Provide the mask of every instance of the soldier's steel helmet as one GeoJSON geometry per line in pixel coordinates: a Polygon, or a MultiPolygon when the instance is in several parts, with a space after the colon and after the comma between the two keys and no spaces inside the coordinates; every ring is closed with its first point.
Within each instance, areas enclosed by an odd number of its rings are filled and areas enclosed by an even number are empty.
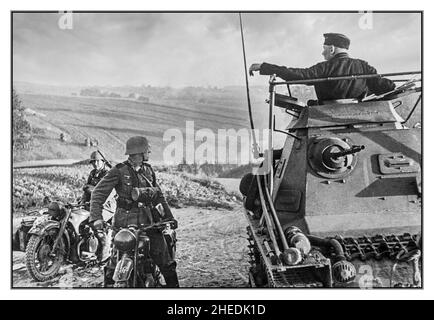
{"type": "Polygon", "coordinates": [[[125,155],[127,155],[143,153],[147,152],[149,149],[149,144],[148,139],[142,136],[135,136],[130,138],[129,138],[126,143],[126,150],[125,155]]]}
{"type": "Polygon", "coordinates": [[[102,156],[101,155],[98,151],[95,151],[91,153],[89,161],[91,162],[94,161],[99,160],[103,160],[102,156]]]}

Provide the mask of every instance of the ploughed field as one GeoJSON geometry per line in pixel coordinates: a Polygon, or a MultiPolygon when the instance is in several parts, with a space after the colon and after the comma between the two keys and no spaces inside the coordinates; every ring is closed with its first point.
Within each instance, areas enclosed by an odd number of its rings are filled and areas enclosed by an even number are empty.
{"type": "MultiPolygon", "coordinates": [[[[130,137],[137,135],[144,135],[149,139],[152,147],[152,160],[161,162],[163,158],[163,150],[171,141],[163,141],[164,133],[170,129],[178,129],[183,133],[185,142],[186,121],[193,121],[195,130],[206,128],[212,130],[217,136],[218,129],[237,129],[248,128],[248,119],[245,105],[240,100],[237,96],[230,95],[225,99],[204,102],[192,101],[184,101],[175,99],[150,102],[144,102],[128,99],[100,98],[23,93],[18,90],[19,96],[26,111],[26,119],[34,130],[33,139],[30,152],[14,153],[14,161],[19,161],[53,159],[86,159],[94,148],[85,146],[85,138],[97,140],[99,149],[103,151],[109,159],[124,159],[125,141],[130,137]],[[62,133],[65,141],[59,140],[62,133]]],[[[254,116],[260,121],[262,116],[254,116]]],[[[263,107],[257,111],[266,111],[263,107]]]]}

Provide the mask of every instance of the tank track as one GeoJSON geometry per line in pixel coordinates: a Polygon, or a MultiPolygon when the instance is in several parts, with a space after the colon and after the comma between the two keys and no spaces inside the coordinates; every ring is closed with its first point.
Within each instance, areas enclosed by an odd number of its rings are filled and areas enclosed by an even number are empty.
{"type": "Polygon", "coordinates": [[[268,287],[305,288],[332,287],[331,267],[330,260],[324,257],[319,251],[315,251],[299,265],[289,266],[273,263],[265,251],[264,247],[261,243],[266,238],[266,235],[256,234],[252,231],[252,226],[248,226],[247,230],[249,245],[249,253],[251,266],[249,276],[251,287],[268,287]]]}
{"type": "Polygon", "coordinates": [[[349,237],[344,238],[340,236],[333,237],[339,241],[343,248],[347,260],[350,261],[357,259],[364,261],[372,259],[379,260],[386,258],[399,261],[405,261],[411,258],[412,255],[418,250],[420,250],[418,235],[412,235],[408,233],[405,233],[401,235],[391,235],[387,236],[383,235],[378,235],[371,237],[366,236],[357,238],[349,237]]]}
{"type": "MultiPolygon", "coordinates": [[[[319,251],[312,250],[312,253],[302,264],[294,266],[287,266],[280,264],[273,263],[261,242],[269,238],[262,230],[257,219],[254,219],[246,213],[249,223],[247,229],[249,254],[251,267],[250,266],[249,278],[250,284],[254,287],[285,287],[289,288],[300,287],[306,288],[313,287],[331,287],[333,284],[330,259],[333,260],[334,252],[324,252],[324,255],[319,251]]],[[[361,237],[343,237],[338,235],[330,238],[336,239],[342,246],[345,256],[348,261],[360,260],[360,261],[388,259],[397,262],[411,262],[418,264],[421,254],[421,243],[419,235],[405,233],[400,235],[378,235],[370,237],[365,236],[361,237]]],[[[400,286],[405,287],[414,285],[398,283],[395,287],[400,286]]]]}

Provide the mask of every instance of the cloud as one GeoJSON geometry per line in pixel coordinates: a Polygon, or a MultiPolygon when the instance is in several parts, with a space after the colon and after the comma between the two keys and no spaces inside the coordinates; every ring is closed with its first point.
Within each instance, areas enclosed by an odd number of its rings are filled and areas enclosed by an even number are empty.
{"type": "MultiPolygon", "coordinates": [[[[73,30],[61,30],[58,26],[59,13],[14,13],[13,18],[13,80],[58,84],[88,85],[93,84],[143,84],[181,86],[194,85],[215,85],[220,86],[244,83],[242,53],[238,14],[232,13],[88,13],[73,14],[73,30]]],[[[361,30],[358,25],[360,13],[243,13],[243,19],[248,63],[265,61],[288,66],[307,67],[321,60],[322,33],[327,32],[343,32],[352,39],[351,54],[367,61],[382,71],[395,71],[399,67],[420,69],[421,41],[420,14],[395,13],[374,15],[374,28],[370,30],[361,30]]],[[[252,78],[252,84],[264,84],[264,77],[252,78]]]]}

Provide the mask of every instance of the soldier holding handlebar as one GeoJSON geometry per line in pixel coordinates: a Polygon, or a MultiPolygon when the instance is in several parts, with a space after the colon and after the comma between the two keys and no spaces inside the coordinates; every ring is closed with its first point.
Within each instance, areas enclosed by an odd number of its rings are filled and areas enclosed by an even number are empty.
{"type": "MultiPolygon", "coordinates": [[[[103,204],[114,188],[118,195],[116,212],[113,219],[113,236],[121,228],[129,227],[129,225],[146,226],[163,221],[175,221],[174,229],[178,226],[156,180],[155,172],[148,163],[150,151],[150,147],[147,138],[140,136],[129,138],[126,144],[126,153],[128,159],[112,168],[97,185],[92,193],[90,205],[90,220],[96,229],[103,227],[102,212],[103,204]]],[[[176,263],[173,259],[162,233],[156,230],[148,232],[151,242],[150,255],[159,268],[165,279],[167,287],[179,287],[178,279],[176,271],[176,263]]],[[[105,268],[104,286],[111,285],[115,266],[115,262],[112,256],[105,268]]]]}

